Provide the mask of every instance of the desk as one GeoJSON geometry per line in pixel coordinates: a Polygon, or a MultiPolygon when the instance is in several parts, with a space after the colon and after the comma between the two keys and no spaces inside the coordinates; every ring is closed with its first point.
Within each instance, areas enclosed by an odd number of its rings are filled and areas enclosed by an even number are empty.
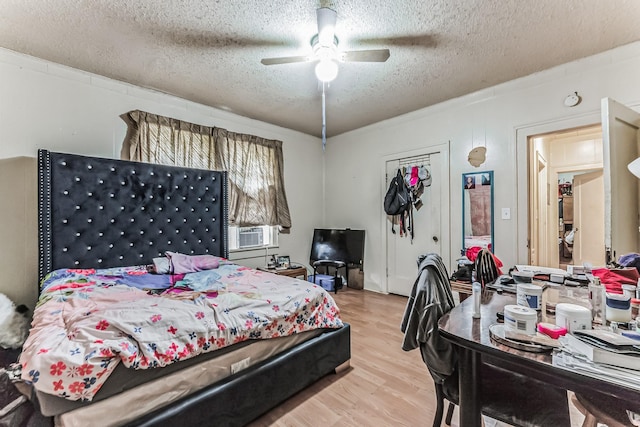
{"type": "MultiPolygon", "coordinates": [[[[459,383],[460,425],[467,427],[481,426],[481,395],[479,376],[484,361],[488,361],[503,368],[508,369],[556,386],[579,393],[601,393],[615,398],[625,403],[629,409],[640,411],[640,391],[568,369],[553,365],[552,355],[521,351],[492,341],[489,336],[489,325],[496,323],[496,313],[503,310],[505,304],[515,304],[515,295],[509,294],[500,295],[492,291],[484,291],[480,319],[472,319],[473,299],[469,298],[442,317],[439,322],[440,333],[448,340],[454,343],[459,349],[459,383]]],[[[588,306],[587,289],[582,289],[559,286],[544,289],[542,302],[541,321],[555,323],[555,318],[545,313],[546,303],[569,302],[588,306]]]]}
{"type": "Polygon", "coordinates": [[[295,278],[302,276],[306,282],[307,278],[307,269],[303,266],[298,267],[283,269],[270,269],[263,267],[258,267],[258,270],[270,272],[279,275],[287,276],[295,278]]]}

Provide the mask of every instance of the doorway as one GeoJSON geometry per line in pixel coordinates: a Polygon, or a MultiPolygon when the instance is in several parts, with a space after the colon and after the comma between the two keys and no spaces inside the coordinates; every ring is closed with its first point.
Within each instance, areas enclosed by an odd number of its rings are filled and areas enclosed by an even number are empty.
{"type": "Polygon", "coordinates": [[[529,148],[529,213],[530,259],[532,264],[548,267],[565,268],[567,264],[579,264],[588,262],[594,265],[601,265],[605,264],[604,219],[604,187],[602,178],[603,156],[602,127],[598,124],[530,136],[528,140],[529,148]]]}
{"type": "Polygon", "coordinates": [[[449,200],[449,148],[448,143],[414,151],[388,156],[384,159],[384,170],[386,178],[384,184],[385,193],[391,180],[399,169],[415,166],[424,166],[429,170],[430,178],[429,185],[425,185],[424,190],[421,196],[422,206],[413,210],[413,238],[405,233],[401,236],[397,225],[395,225],[395,234],[391,230],[391,217],[383,214],[386,272],[386,289],[388,293],[410,296],[417,274],[417,260],[420,255],[434,252],[441,255],[446,266],[450,267],[449,200]]]}

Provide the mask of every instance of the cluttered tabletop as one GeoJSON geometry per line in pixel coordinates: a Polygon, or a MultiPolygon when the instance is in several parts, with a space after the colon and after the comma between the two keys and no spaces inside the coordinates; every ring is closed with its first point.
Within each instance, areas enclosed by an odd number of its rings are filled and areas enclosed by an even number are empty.
{"type": "Polygon", "coordinates": [[[512,272],[484,285],[474,281],[467,284],[472,290],[470,297],[441,318],[439,324],[442,335],[459,345],[482,353],[487,356],[508,354],[512,357],[540,364],[551,371],[571,373],[566,377],[579,381],[581,374],[592,380],[600,380],[616,388],[614,394],[621,390],[625,397],[636,396],[640,389],[640,337],[638,308],[640,304],[639,274],[635,268],[592,270],[577,266],[569,271],[531,266],[517,266],[512,272]]]}

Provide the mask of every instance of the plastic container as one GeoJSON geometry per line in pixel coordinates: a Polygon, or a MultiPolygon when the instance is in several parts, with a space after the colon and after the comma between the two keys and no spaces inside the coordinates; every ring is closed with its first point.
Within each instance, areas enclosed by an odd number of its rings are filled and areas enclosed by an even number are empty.
{"type": "Polygon", "coordinates": [[[504,327],[517,332],[530,335],[535,335],[536,333],[537,311],[531,308],[518,305],[506,305],[504,308],[504,327]]]}
{"type": "Polygon", "coordinates": [[[606,320],[609,322],[621,322],[625,323],[631,321],[631,299],[628,295],[622,294],[618,294],[606,293],[606,320]]]}
{"type": "Polygon", "coordinates": [[[635,285],[631,285],[625,284],[621,286],[623,291],[623,294],[627,295],[631,298],[636,298],[636,294],[637,288],[635,285]]]}
{"type": "Polygon", "coordinates": [[[577,330],[583,330],[592,329],[592,314],[590,309],[575,304],[565,303],[560,303],[556,305],[556,312],[555,325],[563,327],[570,333],[577,330]]]}
{"type": "Polygon", "coordinates": [[[565,327],[555,325],[550,323],[540,322],[537,326],[538,332],[542,333],[554,339],[558,339],[561,335],[562,336],[566,335],[567,331],[565,327]]]}
{"type": "Polygon", "coordinates": [[[481,301],[482,287],[479,282],[473,282],[472,287],[472,295],[474,304],[472,316],[474,318],[481,318],[481,301]]]}
{"type": "Polygon", "coordinates": [[[521,283],[532,283],[534,275],[533,272],[527,271],[514,271],[510,273],[516,284],[521,283]]]}
{"type": "Polygon", "coordinates": [[[636,319],[640,314],[640,299],[638,298],[633,298],[630,300],[631,310],[631,315],[632,319],[636,319]]]}
{"type": "Polygon", "coordinates": [[[307,281],[315,284],[330,292],[335,291],[335,277],[333,276],[321,274],[315,275],[309,275],[307,281]]]}
{"type": "Polygon", "coordinates": [[[517,304],[523,306],[531,308],[535,310],[541,310],[542,300],[542,287],[534,284],[517,284],[517,304]]]}
{"type": "Polygon", "coordinates": [[[589,283],[589,298],[591,306],[592,320],[594,323],[603,324],[605,323],[605,313],[606,309],[605,302],[605,290],[604,286],[602,286],[599,278],[595,277],[593,282],[589,283]]]}

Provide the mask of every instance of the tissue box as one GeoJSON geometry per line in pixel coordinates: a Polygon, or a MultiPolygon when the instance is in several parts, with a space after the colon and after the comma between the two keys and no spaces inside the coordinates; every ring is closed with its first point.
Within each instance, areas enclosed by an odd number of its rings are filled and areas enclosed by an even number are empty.
{"type": "Polygon", "coordinates": [[[333,276],[322,274],[318,274],[314,275],[308,275],[308,281],[322,287],[323,288],[328,291],[335,291],[335,277],[333,276]]]}

